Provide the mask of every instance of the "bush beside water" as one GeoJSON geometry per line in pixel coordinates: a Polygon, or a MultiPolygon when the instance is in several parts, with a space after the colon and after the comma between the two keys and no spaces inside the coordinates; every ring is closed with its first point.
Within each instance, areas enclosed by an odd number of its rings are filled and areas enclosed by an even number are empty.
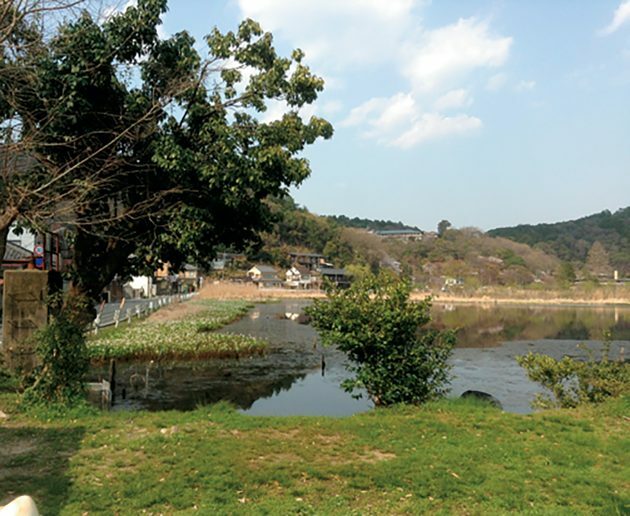
{"type": "Polygon", "coordinates": [[[342,384],[349,393],[359,388],[365,388],[375,405],[390,405],[398,403],[418,404],[445,394],[450,368],[447,362],[455,342],[455,333],[451,331],[440,331],[423,328],[430,320],[430,298],[418,302],[410,300],[411,282],[386,274],[370,275],[355,282],[347,289],[330,288],[327,293],[327,300],[317,300],[307,310],[326,345],[337,345],[352,361],[351,370],[355,376],[342,384]]]}
{"type": "Polygon", "coordinates": [[[523,356],[517,357],[518,363],[526,370],[528,377],[548,390],[552,395],[538,394],[533,403],[533,407],[546,408],[574,408],[584,403],[599,403],[610,397],[617,397],[630,393],[630,365],[624,359],[622,350],[619,357],[615,359],[610,357],[610,333],[606,332],[604,336],[604,343],[599,361],[592,350],[584,347],[588,354],[587,360],[579,360],[566,356],[559,360],[543,354],[529,353],[523,356]]]}

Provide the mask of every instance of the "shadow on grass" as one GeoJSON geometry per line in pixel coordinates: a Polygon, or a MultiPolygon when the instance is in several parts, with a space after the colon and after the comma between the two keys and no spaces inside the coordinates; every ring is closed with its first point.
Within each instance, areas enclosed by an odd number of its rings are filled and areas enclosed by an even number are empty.
{"type": "Polygon", "coordinates": [[[72,480],[66,474],[70,459],[78,449],[85,433],[85,428],[36,428],[28,427],[14,428],[0,427],[0,507],[16,497],[25,494],[32,496],[42,514],[58,514],[66,501],[72,480]]]}

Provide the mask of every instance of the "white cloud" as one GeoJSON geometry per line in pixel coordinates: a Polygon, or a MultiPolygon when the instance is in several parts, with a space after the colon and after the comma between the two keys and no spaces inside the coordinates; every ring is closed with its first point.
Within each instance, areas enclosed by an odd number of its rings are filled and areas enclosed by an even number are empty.
{"type": "Polygon", "coordinates": [[[630,0],[627,0],[619,4],[613,15],[613,18],[609,25],[600,31],[600,35],[607,35],[611,34],[615,32],[622,26],[630,21],[630,0]]]}
{"type": "Polygon", "coordinates": [[[534,89],[536,85],[536,81],[532,80],[522,80],[516,85],[515,89],[519,92],[530,91],[534,89]]]}
{"type": "Polygon", "coordinates": [[[503,88],[507,81],[507,75],[504,73],[499,73],[492,76],[487,80],[486,85],[486,90],[491,91],[498,91],[503,88]]]}
{"type": "Polygon", "coordinates": [[[282,101],[267,101],[267,110],[257,116],[262,123],[268,123],[282,119],[283,115],[289,111],[289,109],[286,103],[282,101]]]}
{"type": "MultiPolygon", "coordinates": [[[[269,123],[275,121],[281,120],[284,115],[295,109],[296,108],[290,108],[285,101],[273,100],[267,101],[267,110],[257,116],[261,123],[269,123]]],[[[297,112],[303,120],[307,121],[314,116],[320,116],[329,114],[328,109],[335,109],[335,106],[325,105],[321,107],[311,104],[307,104],[299,108],[297,112]]]]}
{"type": "Polygon", "coordinates": [[[434,105],[435,109],[439,111],[471,106],[473,100],[469,93],[466,89],[457,89],[450,91],[438,98],[434,105]]]}
{"type": "Polygon", "coordinates": [[[387,131],[398,127],[407,120],[417,109],[414,98],[409,94],[398,93],[389,100],[374,123],[379,129],[387,131]]]}
{"type": "Polygon", "coordinates": [[[506,62],[512,42],[512,37],[495,37],[490,34],[487,22],[471,18],[459,20],[454,24],[439,28],[428,32],[423,39],[423,45],[419,48],[409,48],[409,60],[404,72],[417,90],[424,91],[432,90],[446,81],[459,76],[476,68],[497,67],[506,62]]]}
{"type": "Polygon", "coordinates": [[[456,134],[460,134],[478,129],[483,125],[479,118],[467,115],[459,115],[451,117],[442,115],[438,113],[426,113],[421,116],[413,125],[412,127],[390,143],[393,146],[406,149],[429,140],[456,134]]]}
{"type": "MultiPolygon", "coordinates": [[[[375,140],[384,145],[407,149],[429,140],[456,134],[461,134],[481,127],[482,123],[478,118],[463,114],[452,116],[446,116],[438,112],[424,112],[410,93],[398,93],[389,98],[373,98],[354,108],[341,125],[346,127],[353,126],[368,127],[362,133],[363,138],[375,140]]],[[[451,97],[460,101],[467,97],[456,91],[451,97]]]]}
{"type": "Polygon", "coordinates": [[[338,100],[329,100],[331,101],[324,102],[321,107],[321,111],[324,116],[329,116],[334,115],[342,111],[343,107],[343,103],[338,100]]]}
{"type": "Polygon", "coordinates": [[[137,6],[137,0],[128,0],[123,2],[119,0],[118,2],[111,3],[103,7],[99,17],[100,21],[104,21],[110,18],[114,15],[118,13],[124,12],[128,7],[137,6]]]}
{"type": "Polygon", "coordinates": [[[373,98],[352,109],[348,117],[340,123],[343,126],[348,127],[360,125],[366,122],[374,112],[381,110],[381,111],[388,105],[388,98],[373,98]]]}
{"type": "Polygon", "coordinates": [[[413,118],[418,109],[414,99],[410,94],[398,93],[389,98],[373,98],[352,109],[348,117],[340,123],[344,127],[367,125],[371,128],[367,134],[371,136],[376,136],[380,133],[388,132],[396,129],[413,118]]]}
{"type": "Polygon", "coordinates": [[[163,24],[161,24],[157,26],[157,34],[159,38],[159,39],[164,40],[169,39],[171,35],[170,34],[166,29],[165,29],[163,24]]]}
{"type": "MultiPolygon", "coordinates": [[[[309,64],[317,74],[327,78],[326,93],[337,87],[341,95],[351,91],[370,100],[354,106],[339,124],[344,127],[356,129],[362,136],[382,144],[408,148],[430,139],[466,132],[481,127],[481,119],[464,112],[472,103],[471,74],[494,73],[494,78],[488,81],[488,90],[499,90],[505,83],[507,78],[496,70],[508,60],[513,38],[496,34],[491,30],[489,21],[476,18],[461,19],[451,24],[429,29],[423,26],[421,8],[431,2],[423,0],[236,0],[242,15],[259,21],[263,28],[290,45],[304,49],[309,64]],[[368,88],[375,75],[380,94],[376,95],[368,88]],[[382,88],[391,83],[394,95],[382,88]],[[457,109],[457,115],[444,114],[457,109]]],[[[334,100],[332,106],[323,104],[317,110],[324,116],[339,113],[341,104],[334,100]]],[[[279,110],[270,108],[269,117],[278,116],[279,110]]]]}
{"type": "Polygon", "coordinates": [[[422,2],[418,0],[299,0],[237,0],[243,16],[252,18],[260,22],[264,29],[280,35],[305,51],[309,60],[324,61],[331,67],[357,66],[381,61],[394,55],[400,46],[401,39],[413,25],[412,10],[422,2]]]}

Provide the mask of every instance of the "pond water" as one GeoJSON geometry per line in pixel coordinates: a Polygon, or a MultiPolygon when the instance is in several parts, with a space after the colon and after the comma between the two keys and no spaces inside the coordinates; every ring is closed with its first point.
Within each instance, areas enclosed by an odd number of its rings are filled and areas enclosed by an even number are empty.
{"type": "MultiPolygon", "coordinates": [[[[342,416],[368,410],[373,405],[364,397],[357,400],[341,389],[340,384],[348,375],[345,355],[334,348],[323,348],[312,326],[284,318],[285,313],[302,313],[309,301],[291,300],[258,305],[240,320],[225,327],[220,331],[248,334],[267,339],[271,345],[265,356],[234,360],[216,360],[162,364],[139,362],[119,364],[115,409],[186,410],[223,400],[231,402],[245,413],[260,415],[319,415],[342,416]]],[[[531,412],[530,403],[540,388],[529,380],[514,358],[529,351],[545,353],[560,359],[563,355],[586,356],[577,344],[585,343],[595,350],[601,348],[601,336],[604,330],[613,332],[613,354],[630,345],[630,307],[611,307],[601,308],[567,307],[475,306],[436,304],[433,309],[433,326],[440,328],[459,328],[458,343],[451,360],[453,377],[451,384],[451,397],[470,389],[487,392],[500,400],[505,410],[522,413],[531,412]]],[[[104,371],[94,370],[93,377],[104,376],[104,371]]]]}

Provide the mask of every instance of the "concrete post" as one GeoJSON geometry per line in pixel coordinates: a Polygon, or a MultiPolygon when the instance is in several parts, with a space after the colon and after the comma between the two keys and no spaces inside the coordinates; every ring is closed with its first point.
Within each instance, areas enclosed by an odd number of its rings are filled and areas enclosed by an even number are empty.
{"type": "Polygon", "coordinates": [[[37,364],[34,343],[30,340],[35,331],[45,326],[48,322],[48,313],[47,298],[53,284],[48,272],[35,270],[4,271],[3,312],[3,341],[2,346],[7,366],[13,370],[31,371],[37,364]]]}

